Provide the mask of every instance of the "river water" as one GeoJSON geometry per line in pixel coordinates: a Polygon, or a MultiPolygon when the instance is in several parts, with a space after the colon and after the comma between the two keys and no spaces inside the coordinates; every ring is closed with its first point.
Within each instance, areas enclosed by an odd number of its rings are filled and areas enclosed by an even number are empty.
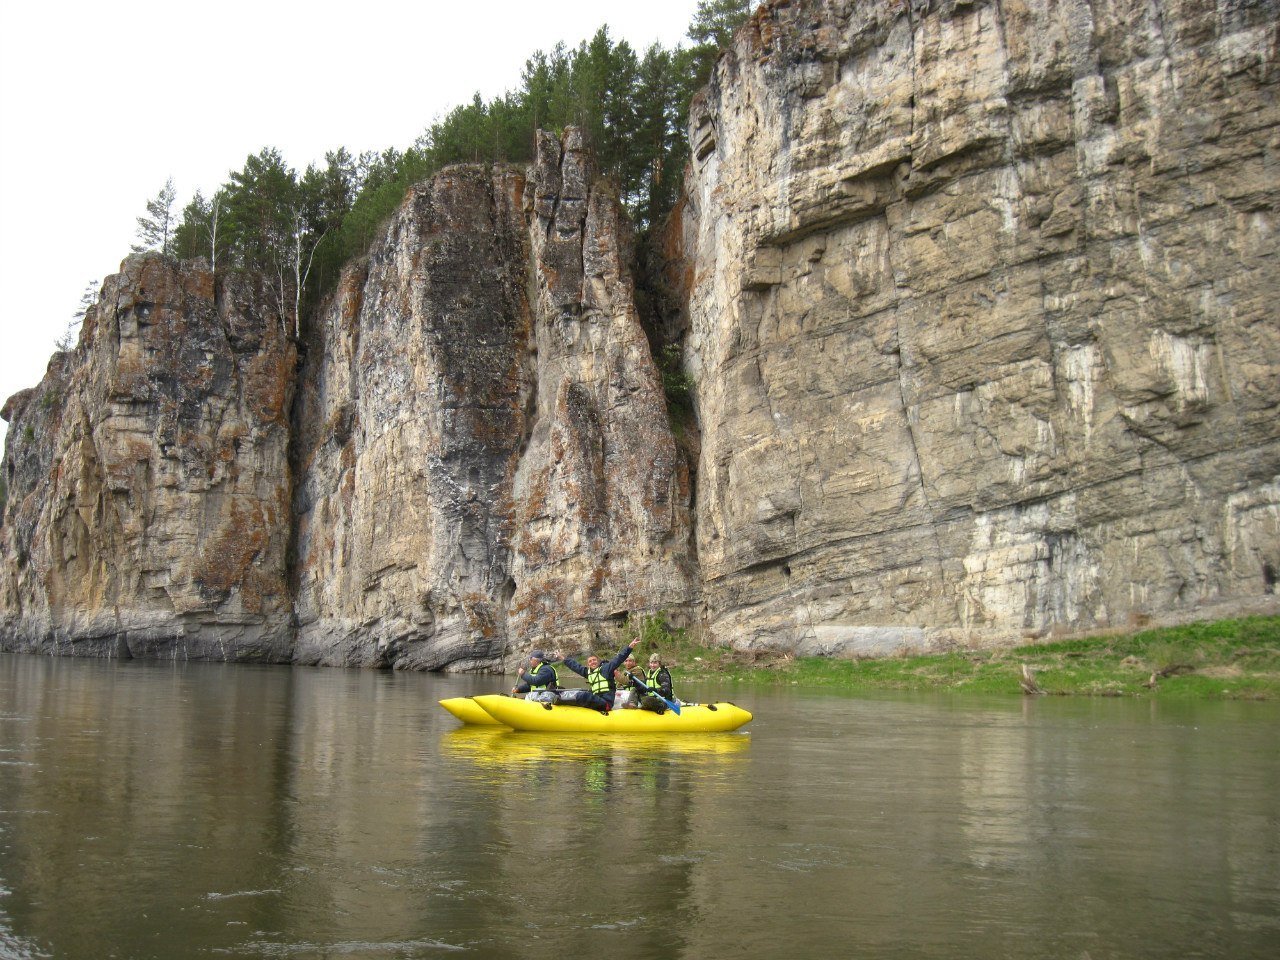
{"type": "Polygon", "coordinates": [[[0,957],[117,958],[248,957],[315,958],[547,957],[674,958],[1274,958],[1280,956],[1280,704],[847,695],[800,689],[700,688],[684,695],[735,701],[756,713],[744,733],[609,741],[584,736],[501,733],[460,727],[435,701],[495,689],[498,679],[324,669],[93,661],[0,655],[0,957]]]}

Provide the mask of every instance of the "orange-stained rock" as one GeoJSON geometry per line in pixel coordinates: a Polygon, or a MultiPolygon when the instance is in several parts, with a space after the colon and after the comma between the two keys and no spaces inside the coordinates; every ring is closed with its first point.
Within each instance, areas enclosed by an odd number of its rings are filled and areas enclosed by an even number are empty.
{"type": "Polygon", "coordinates": [[[286,661],[292,657],[291,609],[287,576],[289,472],[287,411],[292,398],[295,349],[241,278],[221,278],[221,296],[214,296],[215,278],[200,262],[178,263],[153,254],[130,256],[106,283],[75,351],[57,355],[41,385],[9,403],[10,431],[4,461],[9,496],[0,533],[0,626],[8,649],[95,655],[286,661]]]}

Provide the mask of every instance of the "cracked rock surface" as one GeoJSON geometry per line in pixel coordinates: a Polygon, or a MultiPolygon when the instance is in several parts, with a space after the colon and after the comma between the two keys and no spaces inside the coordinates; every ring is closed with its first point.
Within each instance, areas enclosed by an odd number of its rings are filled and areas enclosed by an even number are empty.
{"type": "Polygon", "coordinates": [[[294,383],[295,348],[262,306],[270,298],[249,277],[218,278],[199,260],[180,265],[153,254],[130,256],[103,286],[99,302],[86,314],[78,347],[55,355],[41,384],[8,400],[3,413],[10,425],[4,460],[7,500],[0,536],[0,631],[5,649],[98,656],[286,661],[292,656],[292,629],[286,566],[290,519],[289,413],[294,383]]]}
{"type": "Polygon", "coordinates": [[[682,226],[687,258],[696,266],[688,297],[687,365],[696,376],[703,445],[698,475],[696,528],[708,624],[713,636],[737,645],[858,654],[1045,635],[1210,610],[1272,609],[1280,554],[1280,273],[1276,231],[1280,192],[1277,2],[1247,4],[1064,2],[869,3],[774,0],[743,28],[689,117],[693,159],[682,226]]]}

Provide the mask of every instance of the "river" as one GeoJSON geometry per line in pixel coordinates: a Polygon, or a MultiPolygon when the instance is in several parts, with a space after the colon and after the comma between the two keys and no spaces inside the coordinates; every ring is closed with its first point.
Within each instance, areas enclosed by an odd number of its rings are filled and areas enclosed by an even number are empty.
{"type": "Polygon", "coordinates": [[[113,662],[0,655],[0,958],[429,958],[433,957],[786,958],[1270,958],[1280,956],[1280,704],[1048,698],[998,699],[699,686],[685,698],[733,700],[756,714],[743,733],[604,741],[586,736],[507,733],[465,728],[436,705],[439,698],[494,691],[498,678],[233,665],[113,662]]]}

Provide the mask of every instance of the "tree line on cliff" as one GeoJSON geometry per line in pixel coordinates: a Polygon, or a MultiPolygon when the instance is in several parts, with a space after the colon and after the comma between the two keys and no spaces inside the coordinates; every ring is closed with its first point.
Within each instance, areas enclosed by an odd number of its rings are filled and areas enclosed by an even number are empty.
{"type": "Polygon", "coordinates": [[[614,42],[605,26],[573,49],[559,44],[549,52],[537,51],[525,62],[521,86],[487,102],[478,95],[434,122],[410,148],[352,155],[344,146],[325,154],[324,165],[310,164],[299,176],[277,149],[265,147],[208,197],[198,191],[182,211],[173,210],[175,190],[168,181],[138,220],[139,249],[154,249],[182,258],[206,256],[216,269],[241,268],[259,271],[276,281],[281,317],[293,321],[334,286],[344,264],[367,251],[381,223],[398,207],[408,187],[459,161],[526,163],[532,159],[536,130],[582,127],[595,152],[600,169],[615,181],[624,204],[642,231],[669,212],[678,196],[688,150],[684,121],[692,94],[706,82],[719,52],[755,6],[745,0],[700,0],[687,32],[692,44],[668,49],[656,43],[641,54],[623,40],[614,42]]]}

